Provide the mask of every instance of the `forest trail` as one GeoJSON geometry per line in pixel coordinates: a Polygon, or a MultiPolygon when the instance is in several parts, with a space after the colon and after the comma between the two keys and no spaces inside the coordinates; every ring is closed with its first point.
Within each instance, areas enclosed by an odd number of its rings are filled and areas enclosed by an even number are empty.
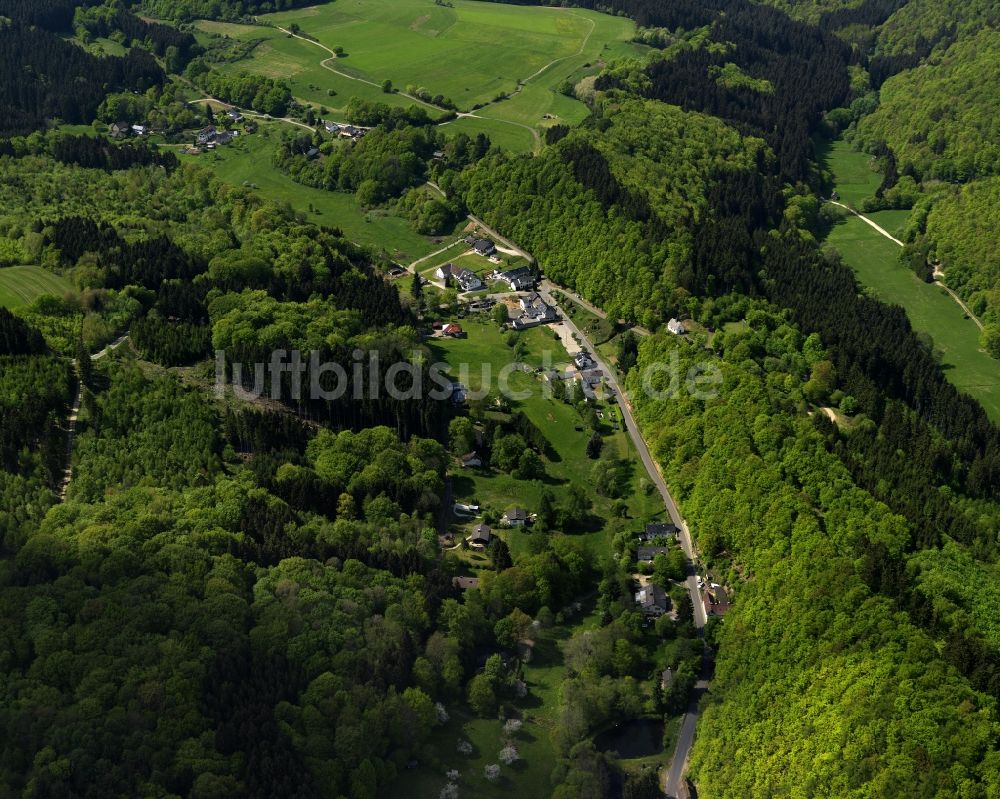
{"type": "MultiPolygon", "coordinates": [[[[77,374],[77,384],[74,400],[66,421],[65,466],[60,484],[59,495],[59,502],[65,502],[72,476],[72,455],[75,439],[77,422],[81,405],[83,383],[80,378],[79,369],[74,358],[73,364],[77,374]]],[[[98,352],[90,356],[92,361],[99,360],[122,345],[129,338],[129,334],[124,334],[98,352]]]]}
{"type": "MultiPolygon", "coordinates": [[[[961,307],[963,311],[978,327],[982,331],[984,327],[981,321],[958,295],[940,279],[945,274],[936,266],[933,273],[934,284],[944,289],[953,300],[961,307]]],[[[882,227],[872,220],[854,209],[840,202],[829,200],[830,203],[846,210],[863,221],[889,240],[901,247],[905,247],[905,243],[894,237],[882,227]]]]}

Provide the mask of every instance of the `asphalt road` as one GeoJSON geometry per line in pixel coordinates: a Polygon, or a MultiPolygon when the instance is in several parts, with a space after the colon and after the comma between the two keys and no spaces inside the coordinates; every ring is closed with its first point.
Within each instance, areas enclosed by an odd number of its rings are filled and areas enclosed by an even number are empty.
{"type": "MultiPolygon", "coordinates": [[[[653,484],[657,487],[672,521],[681,531],[680,542],[690,561],[694,564],[695,552],[690,532],[642,435],[635,420],[628,398],[618,381],[615,371],[611,369],[585,334],[559,306],[552,295],[552,289],[565,290],[546,280],[542,282],[539,290],[544,300],[558,311],[564,322],[591,354],[604,376],[609,387],[615,392],[627,430],[653,484]]],[[[685,768],[694,738],[699,712],[699,700],[708,687],[704,667],[702,678],[698,681],[691,703],[683,719],[672,760],[667,775],[665,790],[668,797],[680,796],[685,768]]],[[[686,581],[694,612],[694,624],[700,631],[704,628],[707,617],[693,569],[686,581]]]]}

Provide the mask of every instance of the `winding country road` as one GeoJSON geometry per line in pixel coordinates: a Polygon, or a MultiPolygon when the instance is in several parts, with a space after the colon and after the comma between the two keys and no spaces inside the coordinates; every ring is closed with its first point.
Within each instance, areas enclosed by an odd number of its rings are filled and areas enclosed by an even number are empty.
{"type": "MultiPolygon", "coordinates": [[[[901,247],[905,247],[905,243],[894,237],[882,227],[869,218],[847,205],[833,200],[828,200],[831,204],[846,210],[866,223],[882,235],[901,247]]],[[[983,324],[960,297],[948,286],[938,278],[942,273],[935,269],[934,276],[934,284],[944,289],[949,295],[962,309],[965,314],[983,331],[983,324]]]]}

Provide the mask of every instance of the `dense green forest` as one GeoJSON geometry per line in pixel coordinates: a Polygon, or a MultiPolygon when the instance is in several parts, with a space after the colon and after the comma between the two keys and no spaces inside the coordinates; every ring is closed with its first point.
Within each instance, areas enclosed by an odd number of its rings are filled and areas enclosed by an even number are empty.
{"type": "Polygon", "coordinates": [[[965,181],[980,176],[994,174],[1000,161],[998,115],[1000,100],[996,88],[1000,81],[1000,31],[985,28],[972,37],[958,41],[941,54],[931,57],[918,69],[908,70],[891,78],[881,86],[879,108],[859,122],[858,133],[860,143],[869,148],[880,142],[886,143],[895,154],[901,172],[914,172],[918,178],[965,181]]]}
{"type": "MultiPolygon", "coordinates": [[[[593,124],[568,135],[538,157],[492,154],[458,179],[463,198],[473,210],[526,246],[555,281],[575,287],[614,315],[653,326],[684,309],[684,298],[696,280],[693,271],[694,230],[710,212],[707,206],[710,186],[719,183],[722,175],[746,171],[770,158],[762,141],[740,135],[716,119],[649,102],[631,100],[611,109],[593,124]]],[[[721,286],[727,278],[720,263],[714,273],[721,286]]]]}
{"type": "MultiPolygon", "coordinates": [[[[7,796],[315,797],[377,799],[435,774],[433,795],[453,799],[469,741],[439,743],[451,717],[502,725],[504,775],[495,790],[566,799],[652,799],[660,785],[597,744],[619,722],[680,717],[700,676],[710,677],[690,766],[699,797],[986,798],[1000,795],[1000,572],[1000,433],[976,402],[956,390],[902,309],[871,298],[821,237],[829,222],[815,141],[838,132],[875,155],[884,178],[871,207],[912,207],[904,256],[926,278],[934,265],[986,324],[982,344],[1000,357],[996,3],[908,1],[582,0],[578,5],[633,16],[650,53],[587,66],[585,122],[549,126],[539,153],[514,157],[480,135],[436,127],[424,111],[347,98],[341,113],[371,130],[356,142],[329,138],[280,76],[215,72],[187,27],[144,20],[232,19],[305,5],[297,1],[150,0],[140,3],[0,0],[0,266],[43,268],[71,287],[0,312],[0,795],[7,796]],[[277,350],[311,350],[367,384],[405,361],[425,380],[438,344],[427,342],[431,318],[455,310],[456,296],[385,278],[383,258],[306,215],[212,174],[220,158],[185,164],[172,152],[215,116],[185,103],[188,82],[229,102],[316,128],[286,132],[272,158],[280,173],[310,187],[351,192],[364,208],[387,207],[427,235],[448,234],[469,210],[532,253],[547,278],[597,304],[636,416],[692,531],[703,572],[730,588],[732,608],[698,635],[679,550],[643,566],[669,590],[673,614],[651,622],[634,606],[635,530],[624,501],[604,520],[591,507],[630,463],[601,457],[601,427],[621,422],[612,406],[598,413],[574,395],[596,486],[564,485],[545,472],[556,456],[542,424],[490,397],[464,411],[431,396],[322,398],[299,392],[290,372],[256,392],[254,368],[277,350]],[[534,530],[499,536],[480,554],[440,534],[458,484],[482,479],[454,462],[474,448],[490,472],[540,491],[534,530]],[[548,715],[543,784],[521,785],[517,736],[541,706],[548,715]],[[700,396],[648,371],[674,362],[679,373],[712,366],[722,377],[717,392],[700,396]],[[162,142],[109,140],[104,125],[124,120],[154,122],[162,142]],[[526,677],[528,637],[558,683],[543,690],[526,677]],[[121,57],[95,58],[85,44],[107,36],[129,48],[121,57]],[[475,562],[479,586],[460,592],[452,578],[475,562]],[[212,392],[216,371],[245,391],[212,392]],[[124,347],[92,361],[91,354],[128,333],[124,347]],[[674,316],[691,332],[675,337],[663,329],[674,316]],[[59,131],[60,123],[95,124],[89,133],[59,131]],[[652,334],[621,333],[637,322],[652,334]]],[[[526,350],[505,330],[503,358],[526,350]]]]}
{"type": "MultiPolygon", "coordinates": [[[[842,438],[862,435],[871,421],[857,416],[851,430],[840,432],[819,413],[811,421],[801,411],[827,355],[816,338],[806,337],[784,316],[762,308],[746,314],[747,326],[716,335],[712,344],[725,381],[717,399],[703,402],[681,393],[653,401],[638,385],[642,367],[677,354],[685,367],[707,356],[672,336],[643,341],[632,387],[640,420],[672,487],[676,487],[704,556],[719,569],[726,565],[749,578],[720,632],[719,662],[692,762],[699,794],[714,797],[764,797],[795,794],[848,797],[917,796],[987,796],[997,788],[995,693],[970,689],[948,651],[940,655],[933,636],[906,617],[905,609],[867,583],[864,554],[876,546],[896,555],[912,550],[916,527],[859,486],[835,456],[842,438]]],[[[945,637],[963,629],[962,614],[955,614],[945,637]]],[[[996,524],[997,507],[993,506],[982,532],[996,524]]],[[[936,564],[936,549],[920,554],[924,563],[936,564]]]]}

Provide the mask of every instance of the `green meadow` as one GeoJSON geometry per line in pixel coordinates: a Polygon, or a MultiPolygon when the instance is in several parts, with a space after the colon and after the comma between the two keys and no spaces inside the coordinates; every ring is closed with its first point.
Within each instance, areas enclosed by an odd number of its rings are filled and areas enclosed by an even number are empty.
{"type": "Polygon", "coordinates": [[[347,238],[359,244],[385,249],[397,260],[408,262],[441,248],[432,238],[415,233],[408,220],[383,209],[364,210],[351,193],[326,191],[299,184],[272,164],[272,155],[283,134],[293,129],[283,123],[262,123],[257,133],[239,137],[231,144],[196,156],[180,155],[182,159],[210,167],[219,178],[234,185],[253,185],[262,196],[275,201],[287,203],[320,225],[341,229],[347,238]]]}
{"type": "MultiPolygon", "coordinates": [[[[846,217],[833,227],[827,240],[856,272],[861,283],[884,301],[903,306],[914,329],[928,338],[939,357],[948,378],[955,386],[977,399],[993,420],[1000,422],[1000,364],[980,349],[978,342],[979,329],[941,287],[926,283],[900,262],[900,247],[877,232],[856,216],[846,217]]],[[[892,233],[892,215],[900,212],[882,212],[870,216],[892,233]]]]}
{"type": "Polygon", "coordinates": [[[231,71],[248,70],[288,80],[296,97],[336,112],[353,96],[408,106],[415,101],[400,94],[384,94],[378,86],[388,78],[400,92],[412,86],[450,99],[462,112],[474,112],[477,118],[461,118],[449,129],[471,133],[485,132],[500,146],[522,151],[538,148],[540,130],[559,122],[578,124],[588,113],[584,104],[559,92],[561,86],[595,72],[600,61],[642,53],[646,48],[631,42],[636,26],[628,19],[578,9],[522,6],[459,0],[446,6],[419,0],[340,0],[336,3],[261,16],[262,24],[290,29],[293,24],[326,48],[344,48],[344,56],[335,59],[315,43],[289,37],[275,28],[208,22],[199,22],[200,34],[221,34],[245,40],[261,40],[248,59],[220,67],[231,71]]]}
{"type": "Polygon", "coordinates": [[[74,289],[69,281],[63,277],[36,266],[11,266],[0,268],[0,307],[15,308],[29,306],[38,297],[44,294],[60,297],[74,289]]]}

